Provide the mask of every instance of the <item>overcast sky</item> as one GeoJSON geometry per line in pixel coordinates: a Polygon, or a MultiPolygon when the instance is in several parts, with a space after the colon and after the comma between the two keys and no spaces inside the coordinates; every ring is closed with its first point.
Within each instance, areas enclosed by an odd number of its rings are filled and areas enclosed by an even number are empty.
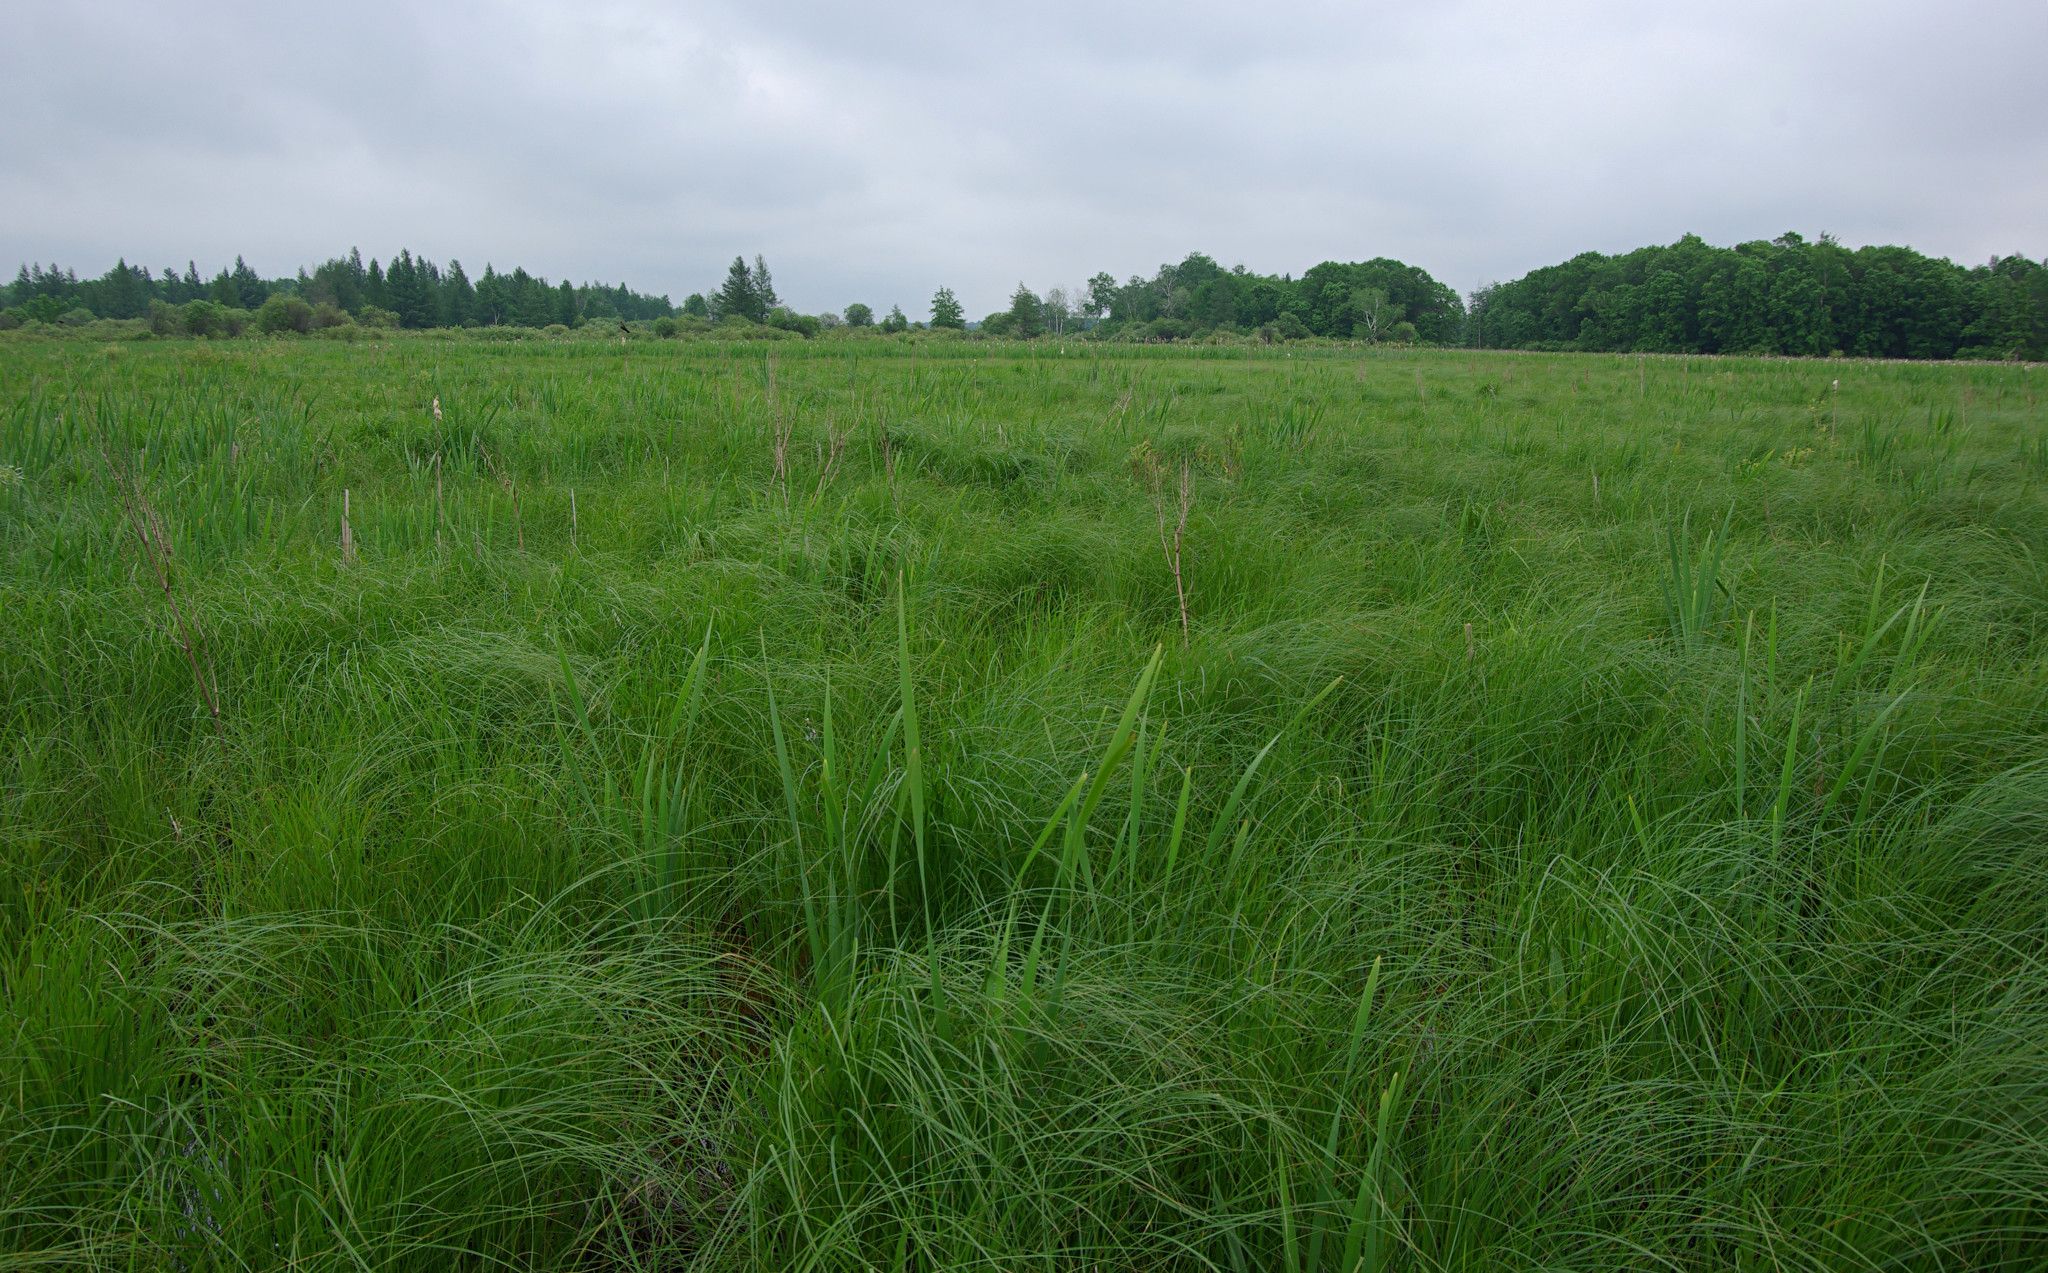
{"type": "Polygon", "coordinates": [[[1944,3],[1194,3],[595,3],[8,3],[0,13],[0,252],[98,274],[115,260],[216,269],[239,253],[270,276],[357,246],[382,259],[404,246],[479,273],[485,262],[682,296],[716,285],[734,254],[766,254],[785,302],[812,313],[858,300],[923,317],[933,289],[951,284],[974,316],[1003,306],[1016,282],[1073,287],[1100,269],[1124,279],[1196,250],[1267,273],[1385,255],[1420,265],[1462,292],[1591,249],[1616,251],[1696,232],[1717,243],[1828,230],[1847,243],[1898,242],[1971,264],[2002,253],[2048,254],[2048,2],[1955,0],[1944,3]]]}

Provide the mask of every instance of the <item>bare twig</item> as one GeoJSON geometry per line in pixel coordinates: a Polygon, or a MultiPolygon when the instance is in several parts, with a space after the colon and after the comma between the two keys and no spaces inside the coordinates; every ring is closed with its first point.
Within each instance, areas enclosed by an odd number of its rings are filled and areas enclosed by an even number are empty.
{"type": "Polygon", "coordinates": [[[1183,549],[1188,519],[1194,499],[1192,460],[1186,457],[1179,460],[1177,490],[1171,498],[1171,525],[1169,529],[1169,498],[1165,482],[1165,466],[1160,456],[1147,443],[1141,443],[1133,456],[1134,473],[1147,487],[1154,505],[1162,554],[1174,579],[1184,649],[1189,645],[1191,625],[1183,562],[1183,549]]]}
{"type": "Polygon", "coordinates": [[[813,505],[817,503],[832,480],[849,439],[852,430],[842,430],[832,418],[828,417],[826,422],[828,443],[820,448],[820,474],[817,486],[811,501],[813,505]]]}

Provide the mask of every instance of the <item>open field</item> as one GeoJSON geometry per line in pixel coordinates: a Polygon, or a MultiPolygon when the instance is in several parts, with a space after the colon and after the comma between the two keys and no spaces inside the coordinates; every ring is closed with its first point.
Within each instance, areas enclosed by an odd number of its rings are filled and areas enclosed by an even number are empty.
{"type": "Polygon", "coordinates": [[[2021,1269],[2048,1263],[2048,392],[2042,368],[1578,356],[919,343],[482,343],[402,337],[373,345],[0,343],[0,1195],[0,1267],[55,1260],[102,1268],[2021,1269]]]}

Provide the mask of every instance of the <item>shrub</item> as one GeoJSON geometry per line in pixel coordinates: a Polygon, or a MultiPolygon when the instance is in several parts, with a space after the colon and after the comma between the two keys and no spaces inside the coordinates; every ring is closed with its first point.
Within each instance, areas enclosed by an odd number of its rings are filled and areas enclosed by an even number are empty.
{"type": "Polygon", "coordinates": [[[75,307],[60,315],[57,321],[60,325],[71,327],[82,327],[95,321],[96,316],[89,309],[82,307],[75,307]]]}
{"type": "Polygon", "coordinates": [[[353,325],[353,319],[339,306],[331,302],[322,302],[314,307],[312,317],[312,326],[314,330],[322,331],[334,328],[353,325]]]}
{"type": "Polygon", "coordinates": [[[659,338],[668,339],[676,337],[678,329],[677,321],[672,317],[663,316],[655,319],[653,323],[653,332],[659,338]]]}
{"type": "Polygon", "coordinates": [[[179,308],[157,298],[149,303],[146,319],[153,334],[160,337],[170,337],[184,334],[185,330],[179,308]]]}
{"type": "Polygon", "coordinates": [[[815,336],[819,330],[819,322],[814,316],[799,314],[784,307],[778,307],[769,313],[767,321],[769,326],[782,330],[793,332],[806,337],[815,336]]]}
{"type": "Polygon", "coordinates": [[[0,310],[0,331],[14,330],[22,326],[25,320],[21,312],[17,309],[0,310]]]}
{"type": "Polygon", "coordinates": [[[185,333],[195,337],[212,338],[227,334],[227,322],[224,308],[208,300],[194,300],[184,305],[178,312],[179,321],[185,333]]]}
{"type": "Polygon", "coordinates": [[[102,341],[128,341],[153,339],[153,334],[146,319],[96,319],[91,323],[72,329],[90,338],[102,341]]]}
{"type": "Polygon", "coordinates": [[[256,313],[255,319],[257,327],[265,334],[279,334],[287,332],[303,334],[312,330],[314,322],[314,309],[303,298],[291,293],[279,293],[266,299],[256,313]]]}
{"type": "Polygon", "coordinates": [[[357,312],[355,320],[360,327],[379,329],[396,329],[399,325],[399,316],[393,311],[375,306],[365,305],[357,312]]]}

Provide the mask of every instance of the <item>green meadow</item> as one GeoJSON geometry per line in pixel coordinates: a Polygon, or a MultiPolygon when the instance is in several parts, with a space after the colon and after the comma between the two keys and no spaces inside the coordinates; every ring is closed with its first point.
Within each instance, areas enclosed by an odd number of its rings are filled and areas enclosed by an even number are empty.
{"type": "Polygon", "coordinates": [[[2031,1270],[2048,1262],[2048,388],[2041,367],[1246,346],[1159,347],[842,337],[811,342],[484,341],[403,334],[372,342],[0,342],[0,1266],[117,1269],[2031,1270]]]}

